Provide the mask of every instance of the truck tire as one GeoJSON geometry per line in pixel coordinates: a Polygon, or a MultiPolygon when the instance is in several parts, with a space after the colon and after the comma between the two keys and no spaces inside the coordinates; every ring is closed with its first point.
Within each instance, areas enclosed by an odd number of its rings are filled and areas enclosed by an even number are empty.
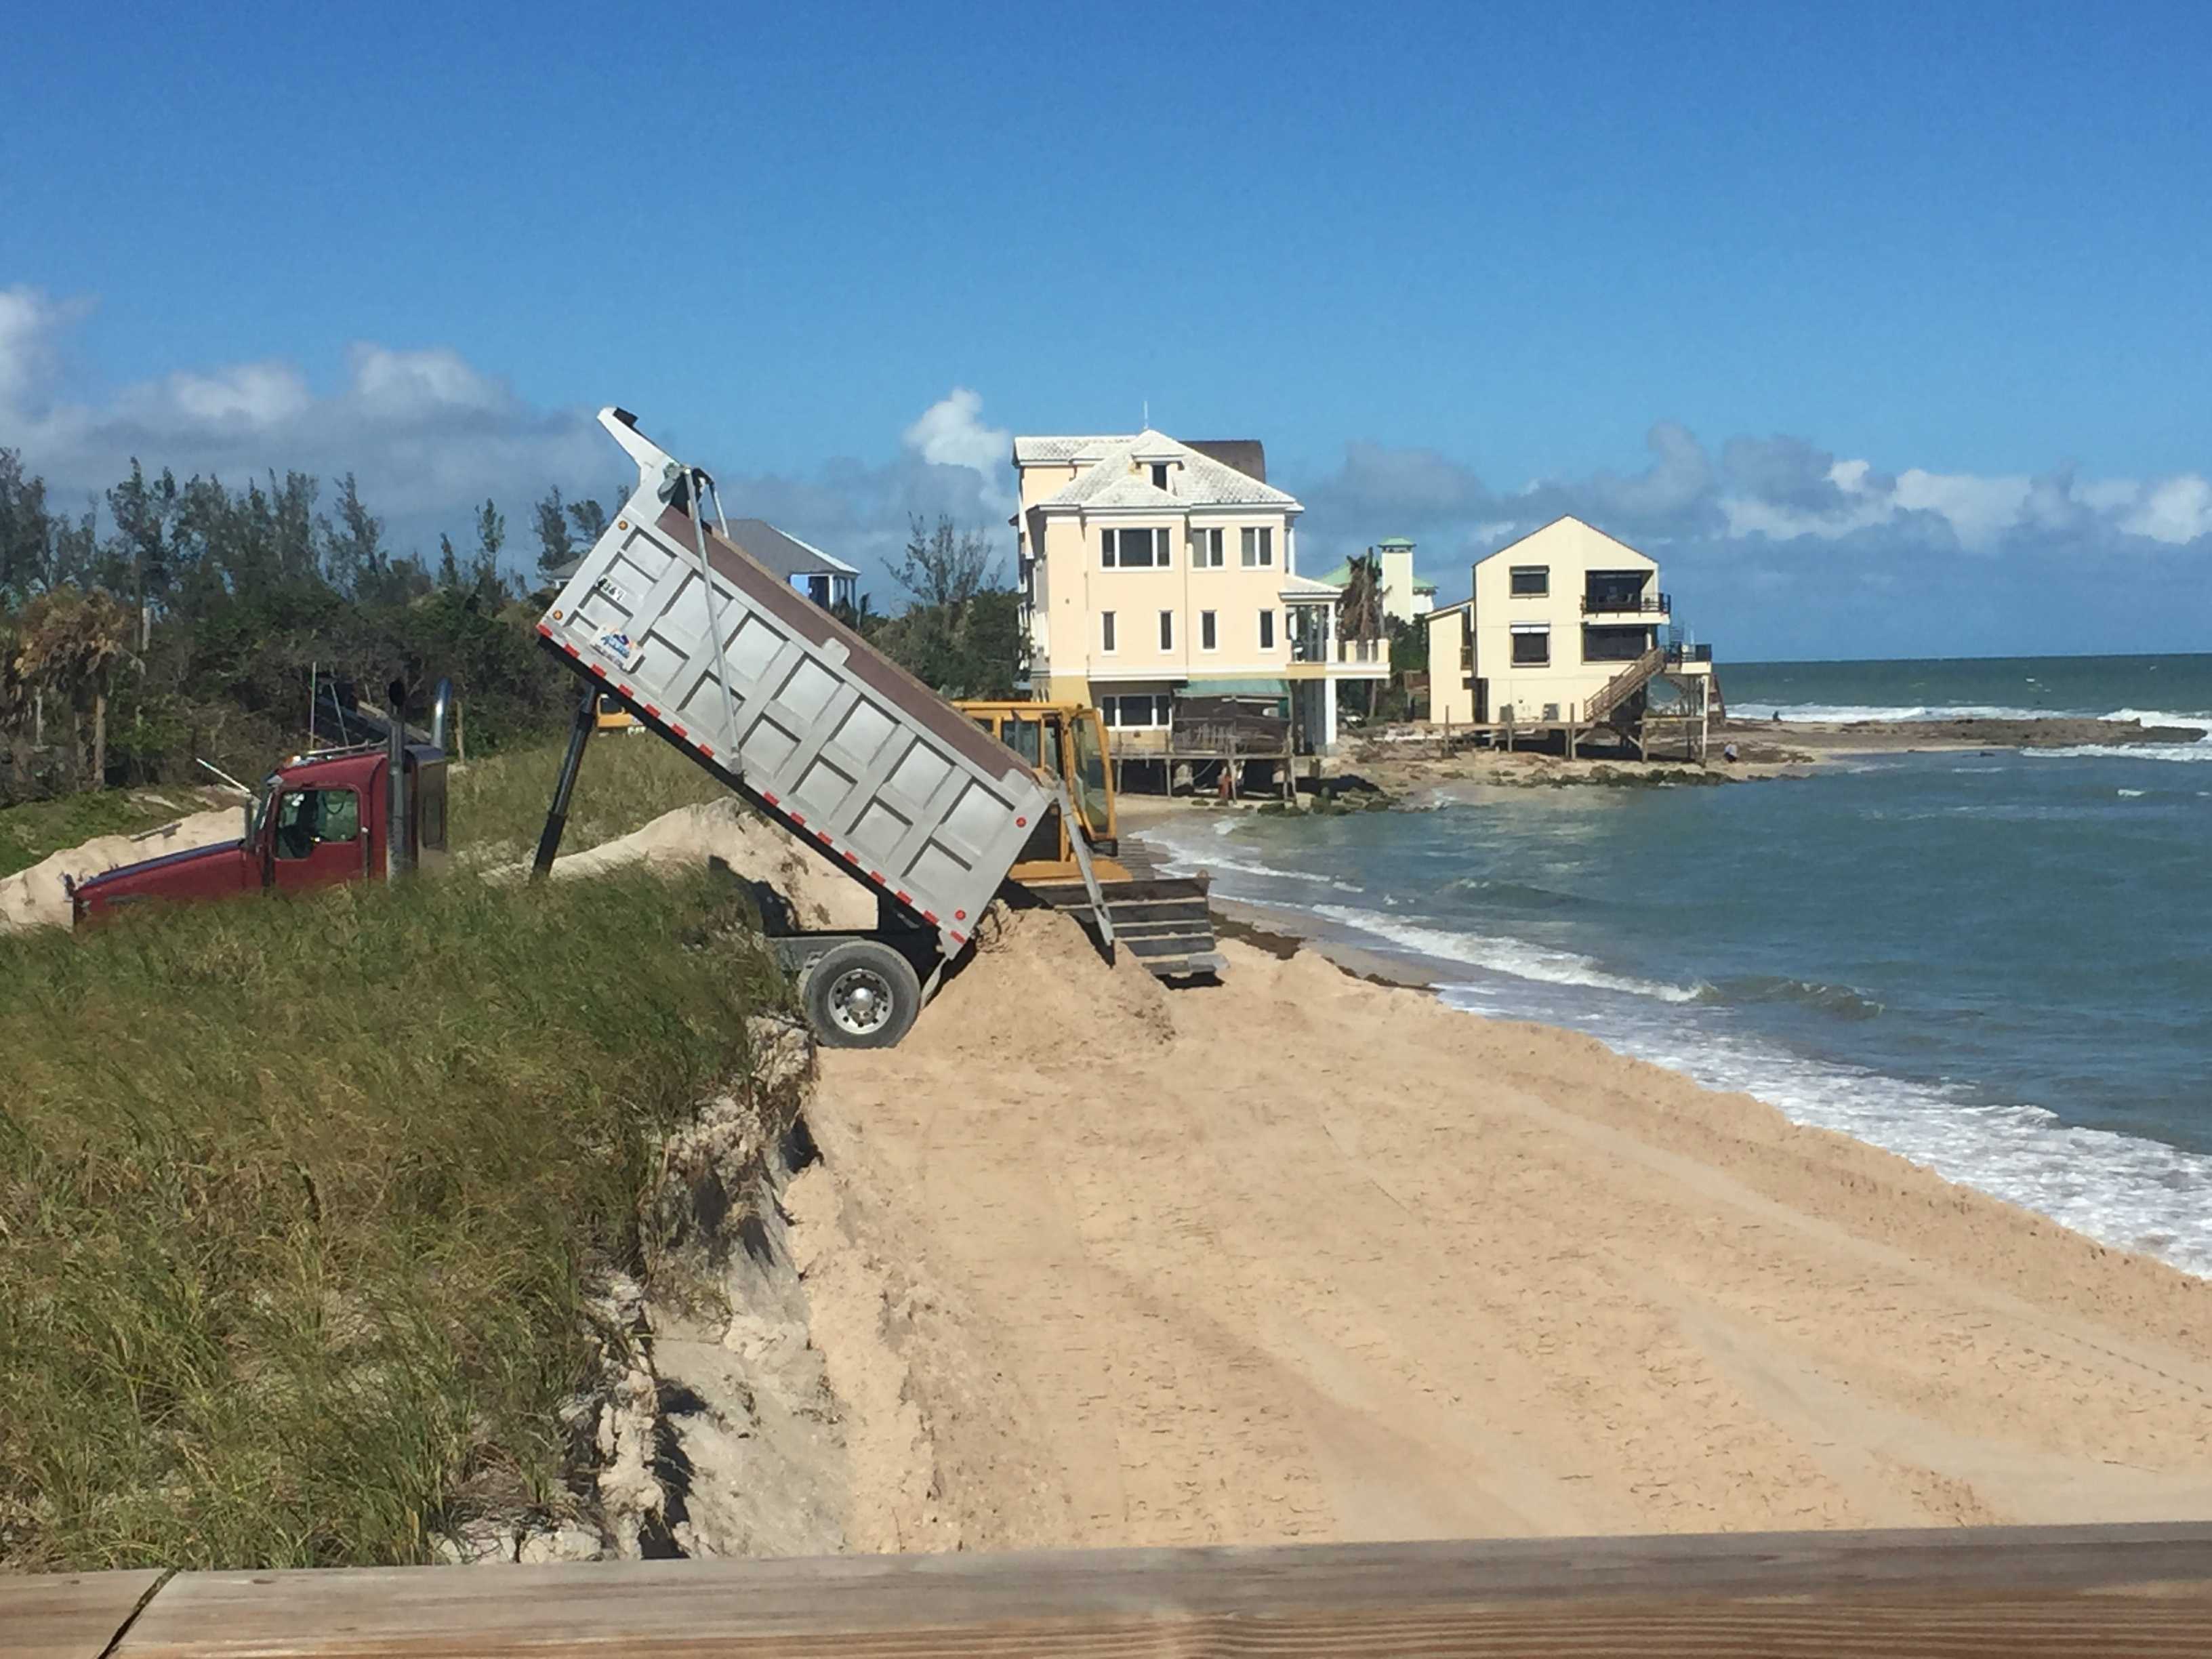
{"type": "Polygon", "coordinates": [[[808,1022],[820,1042],[828,1047],[864,1048],[890,1047],[899,1042],[912,1026],[920,1010],[922,995],[919,976],[908,959],[892,947],[871,940],[848,940],[830,947],[809,969],[802,992],[808,1022]]]}

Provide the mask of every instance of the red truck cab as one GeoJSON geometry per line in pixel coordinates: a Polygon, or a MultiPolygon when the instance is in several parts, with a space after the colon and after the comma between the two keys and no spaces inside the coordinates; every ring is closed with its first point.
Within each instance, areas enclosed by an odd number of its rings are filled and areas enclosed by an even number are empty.
{"type": "MultiPolygon", "coordinates": [[[[296,891],[385,875],[389,862],[389,751],[381,744],[295,758],[271,774],[245,811],[241,838],[120,866],[70,885],[74,921],[80,926],[101,920],[111,911],[151,901],[195,902],[258,891],[296,891]]],[[[447,849],[446,757],[438,746],[410,744],[404,750],[405,816],[403,868],[435,861],[447,849]]]]}

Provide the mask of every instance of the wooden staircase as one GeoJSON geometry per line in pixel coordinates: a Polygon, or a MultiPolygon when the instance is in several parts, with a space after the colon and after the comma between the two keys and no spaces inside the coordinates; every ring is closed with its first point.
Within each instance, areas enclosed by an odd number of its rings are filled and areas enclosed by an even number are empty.
{"type": "Polygon", "coordinates": [[[1613,677],[1590,698],[1583,708],[1583,718],[1591,724],[1609,723],[1611,715],[1666,667],[1667,655],[1663,648],[1655,647],[1645,652],[1613,677]]]}

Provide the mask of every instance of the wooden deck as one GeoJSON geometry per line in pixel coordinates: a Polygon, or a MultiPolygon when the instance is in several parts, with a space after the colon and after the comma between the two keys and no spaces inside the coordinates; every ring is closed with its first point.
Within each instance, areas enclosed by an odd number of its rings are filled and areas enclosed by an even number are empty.
{"type": "Polygon", "coordinates": [[[763,1561],[656,1561],[554,1566],[179,1573],[131,1618],[155,1574],[0,1580],[0,1654],[51,1659],[441,1659],[638,1655],[918,1659],[971,1654],[1100,1659],[1276,1656],[1624,1656],[1747,1659],[1750,1656],[2164,1656],[2212,1654],[2212,1524],[1519,1540],[763,1561]]]}

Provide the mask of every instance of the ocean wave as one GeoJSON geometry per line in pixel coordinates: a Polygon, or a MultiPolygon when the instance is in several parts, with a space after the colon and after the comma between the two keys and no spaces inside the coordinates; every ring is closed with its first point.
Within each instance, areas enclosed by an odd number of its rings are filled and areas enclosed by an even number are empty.
{"type": "Polygon", "coordinates": [[[1537,911],[1572,909],[1589,910],[1608,910],[1613,908],[1572,893],[1539,885],[1481,877],[1461,877],[1443,884],[1445,890],[1477,895],[1487,905],[1503,908],[1537,911]]]}
{"type": "Polygon", "coordinates": [[[2118,745],[2087,744],[2022,751],[2039,757],[2119,759],[2191,763],[2212,762],[2212,738],[2191,744],[2145,744],[2118,745]]]}
{"type": "MultiPolygon", "coordinates": [[[[1149,830],[1146,837],[1163,853],[1164,873],[1188,876],[1202,870],[1214,875],[1226,872],[1267,879],[1322,886],[1343,893],[1364,894],[1366,888],[1326,874],[1282,868],[1225,855],[1214,846],[1188,846],[1149,830]]],[[[1226,832],[1217,825],[1213,833],[1217,837],[1226,832]]]]}
{"type": "Polygon", "coordinates": [[[2203,712],[2182,713],[2162,710],[2127,708],[2108,712],[2101,718],[2118,721],[2136,720],[2146,727],[2194,727],[2204,732],[2208,738],[2212,738],[2212,716],[2203,712]]]}
{"type": "Polygon", "coordinates": [[[1885,1005],[1851,987],[1775,975],[1753,975],[1723,980],[1707,986],[1699,996],[1699,1000],[1729,1004],[1786,1003],[1808,1007],[1843,1019],[1861,1020],[1874,1018],[1882,1012],[1885,1005]]]}
{"type": "Polygon", "coordinates": [[[1616,992],[1675,1004],[1696,1000],[1705,988],[1679,986],[1610,973],[1589,957],[1512,938],[1482,935],[1397,919],[1373,910],[1325,903],[1312,907],[1313,913],[1425,957],[1482,969],[1522,980],[1616,992]]]}
{"type": "Polygon", "coordinates": [[[1583,1030],[1624,1054],[1667,1067],[1710,1088],[1752,1095],[1799,1124],[1831,1130],[1895,1153],[1950,1181],[2033,1211],[2111,1247],[2149,1253],[2186,1272],[2212,1278],[2212,1220],[2200,1198],[2212,1183],[2212,1157],[2117,1132],[2066,1125],[2039,1106],[1981,1101],[1958,1086],[1916,1083],[1843,1063],[1812,1059],[1669,1015],[1622,1018],[1618,1004],[1612,1010],[1536,1011],[1488,986],[1446,985],[1437,994],[1449,1005],[1475,1014],[1541,1019],[1583,1030]]]}
{"type": "Polygon", "coordinates": [[[1191,860],[1193,866],[1216,873],[1224,871],[1266,878],[1325,886],[1340,892],[1364,894],[1364,887],[1322,874],[1282,868],[1223,857],[1211,853],[1191,860]]]}
{"type": "Polygon", "coordinates": [[[1753,721],[1765,715],[1778,714],[1783,723],[1898,723],[1973,719],[2010,720],[2094,717],[2086,712],[1985,705],[1892,706],[1748,702],[1731,698],[1732,718],[1753,721]]]}

